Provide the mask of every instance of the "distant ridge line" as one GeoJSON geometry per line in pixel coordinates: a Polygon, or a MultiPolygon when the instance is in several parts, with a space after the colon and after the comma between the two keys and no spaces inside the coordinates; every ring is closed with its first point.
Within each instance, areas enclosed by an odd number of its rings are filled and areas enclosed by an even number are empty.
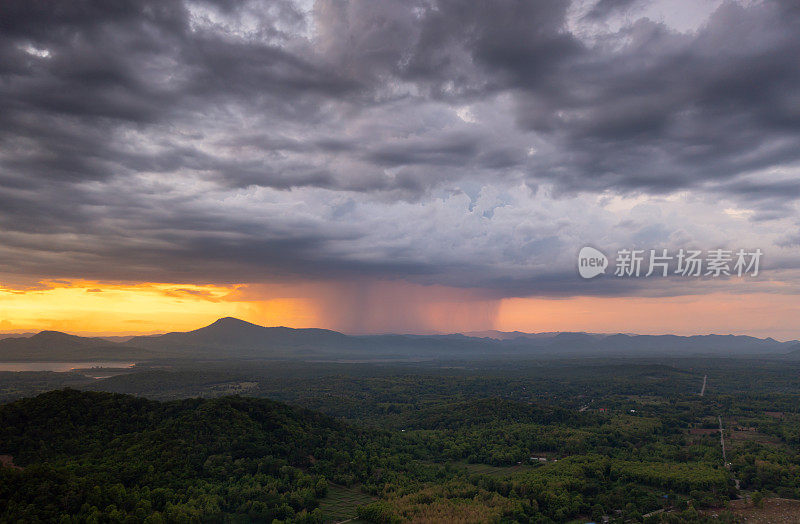
{"type": "Polygon", "coordinates": [[[388,334],[380,335],[349,335],[333,330],[318,328],[291,328],[283,326],[266,327],[232,317],[224,317],[195,330],[132,337],[126,340],[111,340],[100,337],[82,337],[55,331],[43,331],[29,337],[15,337],[0,339],[0,360],[76,360],[207,359],[346,360],[369,361],[379,359],[400,360],[409,359],[440,360],[502,358],[543,358],[610,357],[741,356],[800,359],[800,341],[779,342],[771,338],[762,339],[744,335],[662,335],[606,334],[579,332],[546,332],[542,333],[504,332],[494,330],[440,335],[388,334]]]}

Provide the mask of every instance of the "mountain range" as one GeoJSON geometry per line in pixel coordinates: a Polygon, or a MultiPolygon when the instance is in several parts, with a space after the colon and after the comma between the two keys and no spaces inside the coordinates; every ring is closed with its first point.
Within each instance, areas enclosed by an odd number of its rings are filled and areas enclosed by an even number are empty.
{"type": "Polygon", "coordinates": [[[226,316],[205,327],[190,331],[133,337],[123,342],[95,337],[82,337],[54,331],[44,331],[28,337],[20,336],[0,339],[0,361],[69,360],[148,360],[160,358],[241,359],[369,360],[390,359],[464,359],[497,358],[726,356],[800,357],[800,341],[779,342],[771,338],[762,339],[748,336],[724,335],[705,335],[693,336],[659,335],[603,334],[575,332],[532,333],[495,331],[445,335],[348,335],[328,329],[298,329],[283,327],[265,327],[226,316]]]}
{"type": "Polygon", "coordinates": [[[113,342],[103,338],[91,337],[82,337],[55,331],[42,331],[31,336],[14,336],[0,339],[0,361],[47,361],[51,360],[66,361],[103,360],[125,360],[152,359],[157,355],[145,349],[113,342]]]}

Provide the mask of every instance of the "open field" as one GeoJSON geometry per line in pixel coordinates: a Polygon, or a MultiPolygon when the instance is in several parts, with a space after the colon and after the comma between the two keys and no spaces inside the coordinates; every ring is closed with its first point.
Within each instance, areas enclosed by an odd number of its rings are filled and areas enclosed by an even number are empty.
{"type": "Polygon", "coordinates": [[[535,466],[525,464],[508,466],[495,466],[484,464],[474,464],[461,462],[450,464],[456,468],[463,468],[470,474],[476,474],[493,476],[498,477],[504,477],[530,470],[535,466]]]}
{"type": "MultiPolygon", "coordinates": [[[[745,500],[739,500],[731,501],[730,506],[728,510],[737,518],[737,522],[760,524],[789,523],[800,523],[800,501],[780,498],[765,498],[763,502],[763,507],[759,508],[755,507],[745,500]]],[[[706,510],[701,513],[710,516],[720,513],[716,510],[706,510]]]]}
{"type": "Polygon", "coordinates": [[[362,492],[357,488],[350,488],[343,486],[332,484],[329,485],[327,495],[320,500],[320,509],[323,511],[326,521],[335,522],[339,522],[356,518],[356,508],[363,504],[368,504],[376,499],[362,492]]]}

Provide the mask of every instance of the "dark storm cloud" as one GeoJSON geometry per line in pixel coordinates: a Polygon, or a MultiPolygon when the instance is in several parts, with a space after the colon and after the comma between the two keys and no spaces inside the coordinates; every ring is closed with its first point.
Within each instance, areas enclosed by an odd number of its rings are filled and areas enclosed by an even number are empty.
{"type": "MultiPolygon", "coordinates": [[[[289,1],[249,2],[36,2],[19,0],[0,3],[0,273],[67,277],[228,281],[294,274],[319,278],[357,274],[490,287],[504,294],[532,291],[569,295],[575,282],[572,267],[536,268],[542,276],[533,279],[514,269],[549,252],[572,250],[577,239],[564,232],[596,219],[556,207],[546,213],[532,203],[528,214],[505,219],[503,208],[523,189],[551,186],[556,197],[603,191],[610,195],[665,194],[679,190],[704,191],[754,209],[753,220],[769,221],[791,213],[800,193],[793,180],[754,179],[753,172],[792,168],[800,159],[800,67],[800,11],[785,3],[723,4],[698,31],[683,33],[648,19],[619,22],[619,30],[574,31],[574,23],[599,23],[640,10],[633,0],[599,0],[582,15],[571,14],[569,1],[318,1],[309,12],[289,1]],[[481,244],[469,260],[451,255],[470,243],[481,244]],[[465,226],[475,212],[483,222],[465,226]]],[[[612,292],[630,292],[634,284],[618,283],[612,292]]],[[[663,229],[663,241],[686,230],[663,229]]]]}
{"type": "Polygon", "coordinates": [[[599,0],[587,13],[585,17],[592,20],[603,19],[613,14],[625,11],[635,4],[636,4],[636,0],[599,0]]]}
{"type": "MultiPolygon", "coordinates": [[[[73,2],[57,5],[35,2],[5,2],[2,7],[2,95],[3,110],[0,117],[0,142],[4,147],[3,160],[4,171],[38,178],[73,179],[93,179],[146,170],[168,173],[182,167],[230,172],[237,170],[189,147],[167,144],[164,151],[136,151],[127,141],[130,131],[158,134],[166,132],[158,126],[203,124],[201,117],[225,109],[227,105],[246,101],[249,110],[275,113],[281,116],[310,118],[316,103],[303,97],[341,96],[356,85],[328,69],[270,43],[228,40],[225,33],[191,28],[191,16],[182,2],[151,2],[73,2]]],[[[245,164],[243,168],[247,175],[252,166],[245,164]]],[[[195,130],[201,138],[203,128],[195,130]]]]}
{"type": "Polygon", "coordinates": [[[467,96],[480,96],[490,91],[504,89],[518,83],[534,88],[546,86],[565,59],[575,56],[581,49],[580,43],[564,29],[566,11],[570,3],[559,0],[547,0],[539,2],[520,2],[504,0],[499,2],[475,1],[468,6],[461,2],[445,0],[437,3],[435,8],[425,13],[420,22],[420,36],[411,48],[407,63],[400,73],[422,83],[436,81],[435,94],[442,96],[457,94],[467,96]]]}
{"type": "MultiPolygon", "coordinates": [[[[441,2],[319,2],[316,42],[279,29],[282,24],[296,29],[311,22],[288,2],[276,10],[221,2],[213,12],[235,18],[257,13],[255,34],[233,37],[225,24],[212,21],[199,28],[190,7],[180,2],[133,3],[66,3],[55,8],[34,2],[6,2],[3,7],[3,93],[2,134],[7,170],[38,177],[99,178],[145,170],[168,173],[182,168],[213,171],[237,184],[330,186],[336,183],[319,169],[296,169],[297,178],[274,175],[270,162],[223,162],[186,146],[167,144],[163,151],[132,152],[120,147],[129,128],[169,136],[171,124],[197,125],[200,139],[217,116],[233,110],[263,115],[257,124],[266,128],[290,121],[324,127],[316,143],[336,141],[334,120],[392,97],[410,96],[384,92],[398,82],[411,82],[426,96],[469,102],[507,90],[516,97],[519,132],[529,130],[556,146],[552,154],[528,160],[517,154],[516,166],[568,188],[614,188],[662,191],[695,186],[705,178],[727,179],[749,170],[797,160],[796,134],[800,120],[797,99],[800,76],[793,57],[800,51],[797,15],[775,2],[752,8],[724,5],[696,35],[680,35],[660,24],[643,19],[590,47],[566,30],[567,2],[441,2]],[[50,53],[45,59],[30,49],[50,53]]],[[[485,137],[472,137],[474,144],[453,145],[451,135],[424,136],[425,147],[384,141],[366,146],[343,139],[336,145],[372,162],[376,174],[383,165],[469,164],[481,151],[485,137]]],[[[591,11],[608,14],[625,5],[602,0],[591,11]]],[[[227,139],[243,146],[247,139],[239,136],[227,139]]],[[[264,144],[267,151],[278,153],[283,149],[264,144]]]]}
{"type": "MultiPolygon", "coordinates": [[[[518,132],[528,130],[554,146],[550,154],[518,161],[517,166],[528,171],[532,177],[548,178],[566,190],[597,189],[666,192],[682,188],[694,188],[709,180],[724,182],[747,172],[797,161],[800,151],[794,146],[800,125],[800,71],[794,58],[800,53],[800,18],[781,2],[768,2],[749,8],[725,3],[697,33],[680,34],[661,23],[641,19],[588,45],[566,30],[567,2],[441,2],[430,8],[390,2],[336,2],[325,6],[323,57],[365,82],[412,82],[429,97],[465,103],[508,91],[516,98],[518,132]]],[[[630,7],[633,2],[601,2],[589,12],[597,18],[630,7]]],[[[425,156],[421,149],[391,156],[392,164],[418,164],[425,156]]],[[[450,161],[466,163],[462,151],[454,148],[450,161]]],[[[431,166],[449,162],[444,155],[430,155],[431,166]]],[[[428,141],[428,149],[445,148],[428,141]]],[[[373,157],[381,165],[385,156],[373,157]]],[[[381,147],[397,149],[392,143],[381,147]]]]}
{"type": "Polygon", "coordinates": [[[476,152],[479,148],[473,137],[461,137],[455,136],[443,138],[439,143],[431,144],[423,140],[409,141],[383,145],[368,155],[369,159],[380,165],[395,166],[413,164],[421,164],[434,166],[441,165],[463,165],[465,160],[474,158],[476,152]]]}
{"type": "Polygon", "coordinates": [[[663,191],[696,186],[707,180],[726,181],[746,172],[796,161],[798,152],[793,143],[800,128],[800,113],[796,98],[800,81],[800,71],[790,58],[800,52],[798,17],[788,16],[776,3],[750,9],[732,5],[721,6],[706,26],[692,37],[677,36],[664,26],[643,19],[623,31],[630,42],[620,51],[594,53],[591,61],[570,64],[566,73],[557,80],[561,88],[547,95],[533,90],[522,103],[521,123],[532,129],[554,134],[564,153],[574,153],[573,157],[558,155],[546,160],[553,176],[562,184],[576,188],[607,187],[663,191]]]}

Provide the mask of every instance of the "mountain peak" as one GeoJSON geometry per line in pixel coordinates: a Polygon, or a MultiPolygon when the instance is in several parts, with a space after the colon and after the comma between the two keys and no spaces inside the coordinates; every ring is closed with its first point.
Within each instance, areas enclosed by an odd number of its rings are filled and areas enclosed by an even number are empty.
{"type": "Polygon", "coordinates": [[[42,340],[72,339],[79,338],[73,335],[68,334],[63,332],[50,330],[43,330],[29,338],[33,339],[42,340]]]}
{"type": "Polygon", "coordinates": [[[226,328],[249,327],[263,327],[237,318],[231,317],[222,317],[206,327],[226,328]]]}

